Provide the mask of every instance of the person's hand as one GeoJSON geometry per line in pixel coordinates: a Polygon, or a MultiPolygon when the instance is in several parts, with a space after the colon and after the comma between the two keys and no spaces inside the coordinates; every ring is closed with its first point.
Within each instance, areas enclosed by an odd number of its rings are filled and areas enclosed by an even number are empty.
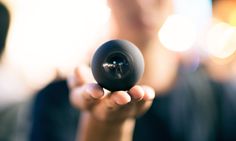
{"type": "Polygon", "coordinates": [[[75,75],[69,79],[68,78],[68,83],[71,90],[70,99],[71,102],[74,106],[82,111],[88,112],[88,114],[94,118],[99,121],[114,122],[122,121],[128,118],[134,118],[144,113],[150,106],[155,96],[154,90],[151,87],[138,85],[133,86],[129,91],[118,91],[112,92],[105,91],[97,84],[96,84],[89,67],[82,66],[75,70],[75,75]]]}

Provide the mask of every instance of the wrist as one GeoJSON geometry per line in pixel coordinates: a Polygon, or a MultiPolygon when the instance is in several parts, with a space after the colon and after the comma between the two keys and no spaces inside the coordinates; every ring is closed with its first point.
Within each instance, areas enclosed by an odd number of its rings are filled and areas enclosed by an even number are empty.
{"type": "Polygon", "coordinates": [[[99,140],[108,141],[112,140],[115,141],[130,141],[132,140],[134,125],[135,127],[135,119],[133,118],[129,118],[121,120],[117,120],[113,121],[109,120],[100,120],[96,118],[89,113],[88,112],[84,112],[81,116],[79,130],[79,140],[82,141],[86,140],[87,141],[99,140]]]}

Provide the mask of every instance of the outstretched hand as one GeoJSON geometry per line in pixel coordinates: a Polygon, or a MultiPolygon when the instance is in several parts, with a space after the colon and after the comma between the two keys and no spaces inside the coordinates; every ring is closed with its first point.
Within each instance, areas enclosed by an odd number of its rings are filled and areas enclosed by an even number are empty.
{"type": "Polygon", "coordinates": [[[155,96],[154,90],[151,87],[138,85],[133,86],[129,91],[121,91],[109,92],[105,90],[97,84],[96,84],[89,67],[82,66],[76,70],[74,76],[68,80],[70,89],[71,89],[70,100],[74,106],[82,111],[88,112],[94,118],[100,121],[108,121],[113,122],[120,121],[124,120],[128,118],[135,118],[140,115],[144,113],[150,106],[155,96]]]}

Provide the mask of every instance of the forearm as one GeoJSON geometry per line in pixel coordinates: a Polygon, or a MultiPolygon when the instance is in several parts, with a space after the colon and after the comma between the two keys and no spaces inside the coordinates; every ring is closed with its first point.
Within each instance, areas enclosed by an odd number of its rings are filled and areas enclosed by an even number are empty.
{"type": "Polygon", "coordinates": [[[94,118],[88,113],[83,113],[81,116],[79,127],[78,130],[79,128],[78,134],[77,141],[132,141],[133,131],[135,123],[135,119],[127,119],[123,121],[115,122],[111,122],[99,121],[94,118]]]}

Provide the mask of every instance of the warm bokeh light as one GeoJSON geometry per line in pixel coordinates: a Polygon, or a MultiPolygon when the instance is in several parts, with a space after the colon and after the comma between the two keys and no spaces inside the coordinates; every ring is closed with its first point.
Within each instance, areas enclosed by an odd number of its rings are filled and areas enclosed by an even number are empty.
{"type": "Polygon", "coordinates": [[[173,0],[174,4],[174,13],[180,15],[187,17],[195,24],[196,24],[196,26],[197,30],[201,32],[209,23],[211,19],[212,15],[212,0],[173,0]]]}
{"type": "Polygon", "coordinates": [[[89,47],[94,43],[94,39],[100,35],[104,26],[108,20],[110,12],[106,4],[106,0],[62,0],[23,0],[17,1],[13,0],[9,0],[9,5],[11,5],[13,17],[12,18],[12,24],[8,40],[7,58],[7,62],[24,75],[25,79],[33,86],[37,86],[46,83],[55,77],[56,68],[62,73],[68,73],[79,64],[81,59],[85,57],[85,54],[89,47]]]}
{"type": "Polygon", "coordinates": [[[191,48],[196,40],[197,33],[196,32],[196,27],[192,21],[186,17],[178,15],[173,15],[168,18],[160,30],[158,34],[161,42],[165,47],[173,51],[176,51],[180,52],[185,51],[191,48]]]}
{"type": "Polygon", "coordinates": [[[206,38],[206,47],[205,49],[209,55],[219,58],[224,59],[231,56],[236,50],[236,28],[229,25],[225,23],[221,22],[213,25],[208,32],[206,38]]]}
{"type": "MultiPolygon", "coordinates": [[[[236,9],[234,9],[230,14],[229,17],[229,24],[233,25],[231,26],[236,26],[236,9]]],[[[236,4],[235,7],[236,8],[236,4]]]]}

